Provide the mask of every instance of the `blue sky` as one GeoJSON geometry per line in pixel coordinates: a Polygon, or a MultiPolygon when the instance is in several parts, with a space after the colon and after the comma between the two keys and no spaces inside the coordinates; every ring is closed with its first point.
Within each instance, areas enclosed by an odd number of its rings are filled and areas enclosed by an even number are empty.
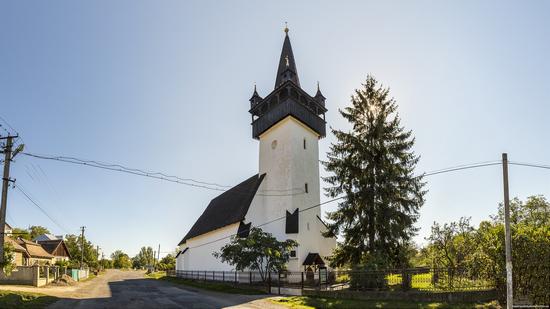
{"type": "MultiPolygon", "coordinates": [[[[349,97],[370,72],[392,91],[405,127],[414,131],[416,139],[415,152],[421,156],[418,173],[471,162],[499,160],[501,152],[508,152],[510,160],[550,164],[549,121],[550,49],[550,5],[543,1],[515,2],[493,1],[363,1],[351,2],[275,1],[269,2],[247,1],[48,1],[3,1],[0,10],[0,113],[23,137],[28,152],[69,156],[106,161],[229,185],[242,181],[258,170],[258,142],[252,139],[248,106],[254,82],[263,97],[272,90],[282,42],[284,22],[288,22],[302,88],[313,95],[318,80],[327,99],[327,123],[334,128],[348,128],[336,110],[349,104],[349,97]]],[[[10,190],[8,220],[14,226],[45,225],[55,233],[75,233],[85,224],[87,236],[108,254],[119,248],[134,256],[142,245],[160,246],[163,253],[173,249],[217,192],[134,176],[20,156],[13,165],[12,175],[63,228],[56,226],[16,190],[10,190]]],[[[446,222],[470,215],[476,223],[494,213],[502,195],[500,166],[495,166],[428,177],[428,198],[420,213],[418,242],[423,241],[433,221],[446,222]]],[[[535,194],[550,196],[550,171],[513,166],[510,171],[510,195],[523,198],[535,194]]],[[[321,160],[334,140],[330,135],[320,141],[321,160]]]]}

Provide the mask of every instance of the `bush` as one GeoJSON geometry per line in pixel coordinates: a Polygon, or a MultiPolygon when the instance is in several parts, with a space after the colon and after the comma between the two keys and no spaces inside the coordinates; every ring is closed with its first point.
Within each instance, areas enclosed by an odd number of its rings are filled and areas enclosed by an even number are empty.
{"type": "Polygon", "coordinates": [[[357,267],[349,272],[350,282],[350,289],[355,290],[381,290],[388,289],[388,281],[386,277],[386,272],[382,271],[370,271],[363,269],[365,268],[357,267]]]}

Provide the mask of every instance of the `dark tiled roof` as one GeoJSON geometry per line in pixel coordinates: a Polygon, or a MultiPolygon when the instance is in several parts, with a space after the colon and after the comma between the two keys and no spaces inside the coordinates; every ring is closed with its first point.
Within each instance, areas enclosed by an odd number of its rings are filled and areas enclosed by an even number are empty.
{"type": "Polygon", "coordinates": [[[300,86],[299,78],[298,78],[296,66],[294,57],[289,37],[287,32],[284,40],[283,47],[281,52],[279,64],[276,79],[275,88],[279,87],[285,80],[283,78],[283,74],[287,70],[291,70],[294,74],[291,79],[296,85],[300,86]]]}
{"type": "Polygon", "coordinates": [[[303,265],[323,265],[325,264],[323,260],[318,253],[309,253],[303,263],[303,265]]]}
{"type": "Polygon", "coordinates": [[[214,230],[243,220],[248,210],[253,198],[265,175],[263,174],[259,176],[255,175],[218,196],[211,201],[205,210],[179,244],[180,245],[189,239],[214,230]]]}
{"type": "Polygon", "coordinates": [[[58,239],[54,240],[50,240],[38,241],[38,242],[44,249],[44,250],[53,255],[55,255],[54,253],[56,249],[60,246],[63,246],[66,252],[68,257],[70,258],[70,254],[67,247],[62,239],[58,239]]]}

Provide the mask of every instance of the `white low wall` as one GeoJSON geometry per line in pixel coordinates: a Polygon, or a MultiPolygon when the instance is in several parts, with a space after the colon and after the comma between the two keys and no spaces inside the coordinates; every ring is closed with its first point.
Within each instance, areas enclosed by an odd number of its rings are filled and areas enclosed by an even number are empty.
{"type": "Polygon", "coordinates": [[[59,275],[59,270],[57,267],[39,266],[16,266],[10,274],[7,274],[0,270],[0,284],[17,285],[24,285],[43,286],[55,280],[59,275]]]}
{"type": "Polygon", "coordinates": [[[13,284],[30,285],[34,285],[34,271],[37,271],[37,268],[29,266],[17,266],[9,275],[0,270],[0,284],[13,284]]]}

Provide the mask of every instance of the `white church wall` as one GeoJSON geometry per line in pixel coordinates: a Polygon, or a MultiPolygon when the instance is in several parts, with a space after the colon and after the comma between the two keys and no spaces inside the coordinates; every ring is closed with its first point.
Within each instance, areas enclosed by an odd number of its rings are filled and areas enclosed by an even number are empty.
{"type": "MultiPolygon", "coordinates": [[[[318,135],[313,131],[294,118],[289,116],[271,128],[260,136],[260,153],[259,172],[267,174],[258,190],[257,194],[252,203],[246,217],[246,222],[252,222],[252,226],[285,216],[287,209],[291,214],[298,208],[302,210],[320,203],[319,156],[318,135]],[[305,187],[306,182],[308,188],[305,194],[305,187]],[[292,196],[283,196],[292,193],[292,196]]],[[[299,213],[299,234],[285,234],[285,220],[279,220],[262,227],[264,231],[269,232],[279,239],[295,239],[299,244],[297,250],[297,258],[289,260],[288,269],[294,271],[299,271],[303,269],[302,264],[308,253],[318,253],[324,256],[329,255],[335,244],[335,239],[325,239],[320,232],[325,228],[317,217],[321,215],[320,206],[299,213]]]]}
{"type": "Polygon", "coordinates": [[[183,254],[178,257],[176,265],[176,270],[197,270],[220,271],[227,271],[235,269],[230,264],[223,263],[212,255],[213,252],[219,252],[221,248],[231,240],[231,236],[236,234],[238,229],[239,223],[235,223],[227,226],[198,236],[187,240],[186,243],[181,246],[180,250],[189,247],[189,249],[183,254]]]}

